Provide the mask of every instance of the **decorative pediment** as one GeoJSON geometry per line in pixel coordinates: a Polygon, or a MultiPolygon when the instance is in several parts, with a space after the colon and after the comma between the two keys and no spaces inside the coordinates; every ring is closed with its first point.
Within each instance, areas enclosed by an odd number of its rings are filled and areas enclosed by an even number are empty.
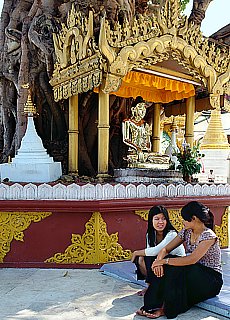
{"type": "Polygon", "coordinates": [[[71,96],[79,93],[88,91],[100,85],[102,78],[102,57],[100,53],[96,42],[93,35],[93,13],[89,11],[89,17],[84,16],[81,12],[76,11],[74,5],[73,6],[68,15],[66,24],[63,23],[59,34],[53,34],[53,38],[56,57],[56,62],[54,66],[54,71],[50,82],[54,90],[54,97],[55,101],[67,98],[71,96]]]}
{"type": "Polygon", "coordinates": [[[123,24],[117,23],[112,27],[106,17],[102,17],[98,44],[93,36],[93,12],[89,12],[88,18],[83,13],[76,11],[74,4],[68,15],[66,24],[62,24],[61,31],[53,36],[56,59],[53,75],[50,82],[53,87],[55,101],[67,98],[78,93],[85,92],[99,86],[104,93],[117,92],[121,85],[124,77],[131,71],[146,70],[172,63],[177,66],[181,74],[207,87],[210,94],[210,103],[215,109],[219,104],[219,99],[223,91],[223,86],[230,80],[230,50],[228,46],[218,44],[210,39],[204,37],[201,32],[199,26],[188,22],[187,17],[181,14],[179,7],[179,0],[166,0],[165,5],[157,16],[153,14],[136,16],[129,21],[125,19],[123,24]]]}
{"type": "Polygon", "coordinates": [[[108,21],[104,18],[101,25],[100,34],[99,47],[103,55],[108,61],[108,72],[102,87],[104,92],[108,93],[116,90],[120,87],[122,78],[130,71],[139,68],[143,68],[147,69],[152,66],[165,60],[174,60],[181,66],[194,78],[203,82],[211,93],[220,76],[224,74],[229,74],[230,56],[229,46],[221,46],[204,37],[201,32],[199,26],[189,23],[187,17],[181,15],[178,0],[166,0],[166,4],[159,13],[159,15],[139,16],[131,21],[125,21],[123,25],[116,23],[112,30],[108,21]]]}

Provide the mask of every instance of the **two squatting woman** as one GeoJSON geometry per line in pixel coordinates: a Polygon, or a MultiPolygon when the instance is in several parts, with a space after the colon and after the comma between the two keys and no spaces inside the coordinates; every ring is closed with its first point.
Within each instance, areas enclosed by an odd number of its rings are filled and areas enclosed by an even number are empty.
{"type": "Polygon", "coordinates": [[[169,319],[173,319],[179,314],[185,312],[194,305],[205,300],[218,295],[223,284],[222,276],[221,257],[221,253],[217,237],[213,230],[213,215],[207,207],[197,201],[192,201],[183,207],[181,213],[184,223],[184,227],[173,240],[162,249],[155,260],[152,265],[152,272],[148,279],[150,284],[144,296],[144,306],[136,312],[141,315],[154,319],[164,315],[169,319]],[[168,253],[183,243],[185,243],[186,251],[186,256],[182,257],[167,257],[168,253]]]}

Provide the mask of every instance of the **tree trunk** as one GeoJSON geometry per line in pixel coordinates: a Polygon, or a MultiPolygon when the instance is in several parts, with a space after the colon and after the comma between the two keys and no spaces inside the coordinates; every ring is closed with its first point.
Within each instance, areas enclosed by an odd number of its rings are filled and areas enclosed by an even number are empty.
{"type": "Polygon", "coordinates": [[[204,20],[206,11],[208,7],[212,0],[193,0],[193,6],[192,11],[189,18],[189,22],[193,22],[194,24],[201,25],[202,21],[204,20]]]}

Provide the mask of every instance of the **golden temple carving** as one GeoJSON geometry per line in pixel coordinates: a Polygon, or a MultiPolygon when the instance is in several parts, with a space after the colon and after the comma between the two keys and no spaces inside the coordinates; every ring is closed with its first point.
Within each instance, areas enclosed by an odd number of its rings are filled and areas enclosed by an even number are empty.
{"type": "MultiPolygon", "coordinates": [[[[229,247],[228,246],[228,221],[229,207],[226,207],[225,211],[222,217],[220,226],[216,225],[215,224],[214,230],[219,240],[221,248],[229,247]]],[[[183,227],[183,220],[180,214],[181,209],[168,209],[170,221],[177,231],[180,231],[183,227]]],[[[139,215],[143,220],[148,221],[148,210],[137,210],[136,209],[135,214],[139,215]]]]}
{"type": "Polygon", "coordinates": [[[181,209],[168,209],[170,221],[177,231],[180,231],[183,227],[183,220],[180,213],[181,211],[181,209]]]}
{"type": "MultiPolygon", "coordinates": [[[[124,25],[116,24],[112,31],[109,24],[104,18],[101,26],[99,47],[103,55],[108,61],[108,72],[107,77],[114,75],[117,79],[117,90],[120,85],[118,79],[123,77],[131,70],[138,67],[147,68],[148,65],[153,65],[165,59],[171,58],[187,69],[191,75],[203,81],[211,93],[220,74],[225,74],[229,76],[229,65],[230,61],[229,48],[224,46],[219,46],[203,36],[198,26],[188,22],[187,17],[180,15],[179,4],[178,0],[166,0],[165,8],[163,7],[158,17],[152,15],[143,17],[139,17],[130,22],[125,21],[124,25]]],[[[103,91],[107,93],[111,92],[111,87],[104,85],[103,91]]],[[[113,92],[116,86],[113,83],[113,92]]]]}
{"type": "Polygon", "coordinates": [[[221,220],[221,225],[219,226],[215,225],[214,230],[219,239],[220,244],[221,248],[227,248],[228,246],[229,241],[228,234],[228,221],[229,207],[226,207],[226,208],[221,220]]]}
{"type": "Polygon", "coordinates": [[[159,26],[163,34],[170,33],[168,34],[176,35],[182,21],[184,25],[185,20],[186,21],[185,17],[182,18],[179,13],[180,11],[179,2],[177,1],[166,1],[164,7],[162,7],[161,11],[158,18],[159,24],[159,26]]]}
{"type": "Polygon", "coordinates": [[[3,263],[4,258],[10,250],[10,247],[12,240],[23,241],[24,234],[23,233],[24,230],[28,229],[28,228],[32,222],[39,222],[43,219],[51,215],[51,212],[0,212],[0,262],[3,263]]]}
{"type": "MultiPolygon", "coordinates": [[[[219,46],[204,36],[200,30],[200,26],[196,24],[188,22],[188,18],[180,13],[178,0],[167,0],[165,5],[162,9],[159,15],[158,21],[163,34],[170,34],[174,36],[180,37],[185,40],[188,46],[184,47],[184,57],[190,55],[189,51],[193,48],[195,49],[197,53],[195,57],[192,57],[194,67],[197,67],[200,63],[203,64],[202,57],[206,60],[208,64],[214,68],[216,72],[223,73],[227,71],[230,61],[229,51],[229,47],[225,46],[219,46]]],[[[172,45],[176,44],[175,45],[175,49],[178,48],[177,39],[173,39],[172,45]]]]}
{"type": "Polygon", "coordinates": [[[223,89],[224,99],[224,106],[223,106],[226,111],[229,112],[230,112],[230,81],[229,81],[224,85],[223,89]]]}
{"type": "Polygon", "coordinates": [[[127,260],[131,258],[131,250],[123,250],[122,246],[118,242],[118,232],[110,235],[107,232],[107,227],[105,222],[99,212],[94,212],[92,216],[85,226],[85,233],[82,235],[76,234],[72,234],[71,245],[67,247],[64,253],[57,253],[52,257],[44,261],[47,263],[62,263],[69,264],[74,263],[89,264],[93,264],[127,260]]]}
{"type": "MultiPolygon", "coordinates": [[[[139,68],[148,68],[165,60],[172,59],[188,71],[191,76],[202,81],[209,91],[214,96],[222,94],[222,86],[228,82],[230,77],[230,47],[218,44],[203,36],[198,26],[188,22],[187,16],[182,16],[179,9],[179,0],[166,0],[164,6],[158,15],[139,15],[131,21],[125,20],[123,24],[117,22],[112,28],[104,16],[101,22],[99,40],[96,42],[93,36],[93,12],[90,12],[88,19],[77,11],[73,5],[68,15],[67,24],[63,24],[60,34],[54,34],[54,45],[57,60],[55,66],[53,76],[50,82],[54,89],[54,95],[56,101],[91,89],[100,85],[104,93],[109,93],[117,91],[121,85],[122,79],[129,71],[139,68]]],[[[217,104],[212,95],[211,105],[215,108],[217,104]]]]}
{"type": "Polygon", "coordinates": [[[132,45],[142,41],[145,41],[158,36],[160,34],[160,30],[154,15],[148,16],[139,15],[139,16],[133,18],[132,22],[128,22],[125,18],[124,24],[120,25],[118,21],[114,26],[112,30],[108,21],[104,19],[104,26],[102,24],[102,28],[105,27],[107,40],[110,47],[119,48],[124,47],[128,45],[132,45]]]}
{"type": "Polygon", "coordinates": [[[135,214],[139,215],[143,220],[148,221],[148,214],[149,210],[135,210],[135,214]]]}
{"type": "Polygon", "coordinates": [[[56,61],[52,78],[50,82],[53,87],[55,101],[68,98],[73,95],[83,92],[86,92],[100,85],[102,81],[102,58],[97,45],[93,36],[93,14],[91,10],[89,13],[89,17],[87,18],[80,12],[76,11],[74,5],[73,6],[68,15],[66,26],[63,22],[61,31],[57,34],[53,34],[53,38],[56,57],[56,61]]]}

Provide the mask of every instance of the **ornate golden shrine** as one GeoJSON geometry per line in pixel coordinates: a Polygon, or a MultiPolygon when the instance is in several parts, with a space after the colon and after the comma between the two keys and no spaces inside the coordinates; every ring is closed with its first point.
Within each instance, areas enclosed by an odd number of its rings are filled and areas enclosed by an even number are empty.
{"type": "MultiPolygon", "coordinates": [[[[78,117],[78,103],[77,94],[99,87],[98,130],[98,173],[105,176],[108,172],[109,144],[109,94],[116,94],[120,87],[125,76],[132,71],[163,76],[167,78],[173,77],[179,81],[196,85],[201,85],[207,88],[210,95],[210,105],[214,108],[220,108],[220,95],[225,94],[225,87],[230,78],[230,56],[229,47],[218,45],[203,36],[198,26],[189,23],[187,17],[180,15],[179,0],[166,0],[166,4],[157,16],[153,15],[134,17],[132,21],[125,21],[123,25],[116,23],[113,30],[105,17],[102,19],[98,43],[93,36],[93,13],[89,12],[89,18],[85,17],[73,7],[69,13],[66,25],[62,24],[62,29],[59,35],[54,34],[54,46],[57,60],[54,67],[53,77],[50,82],[54,89],[54,96],[56,101],[65,98],[69,98],[69,171],[78,172],[78,166],[78,122],[72,120],[78,117]],[[169,68],[169,64],[178,66],[175,70],[169,68]]],[[[195,95],[187,98],[186,112],[187,116],[185,138],[188,143],[193,144],[193,117],[195,109],[195,95]]],[[[158,143],[158,129],[152,139],[158,143]]],[[[156,111],[155,118],[160,117],[156,111]]]]}

